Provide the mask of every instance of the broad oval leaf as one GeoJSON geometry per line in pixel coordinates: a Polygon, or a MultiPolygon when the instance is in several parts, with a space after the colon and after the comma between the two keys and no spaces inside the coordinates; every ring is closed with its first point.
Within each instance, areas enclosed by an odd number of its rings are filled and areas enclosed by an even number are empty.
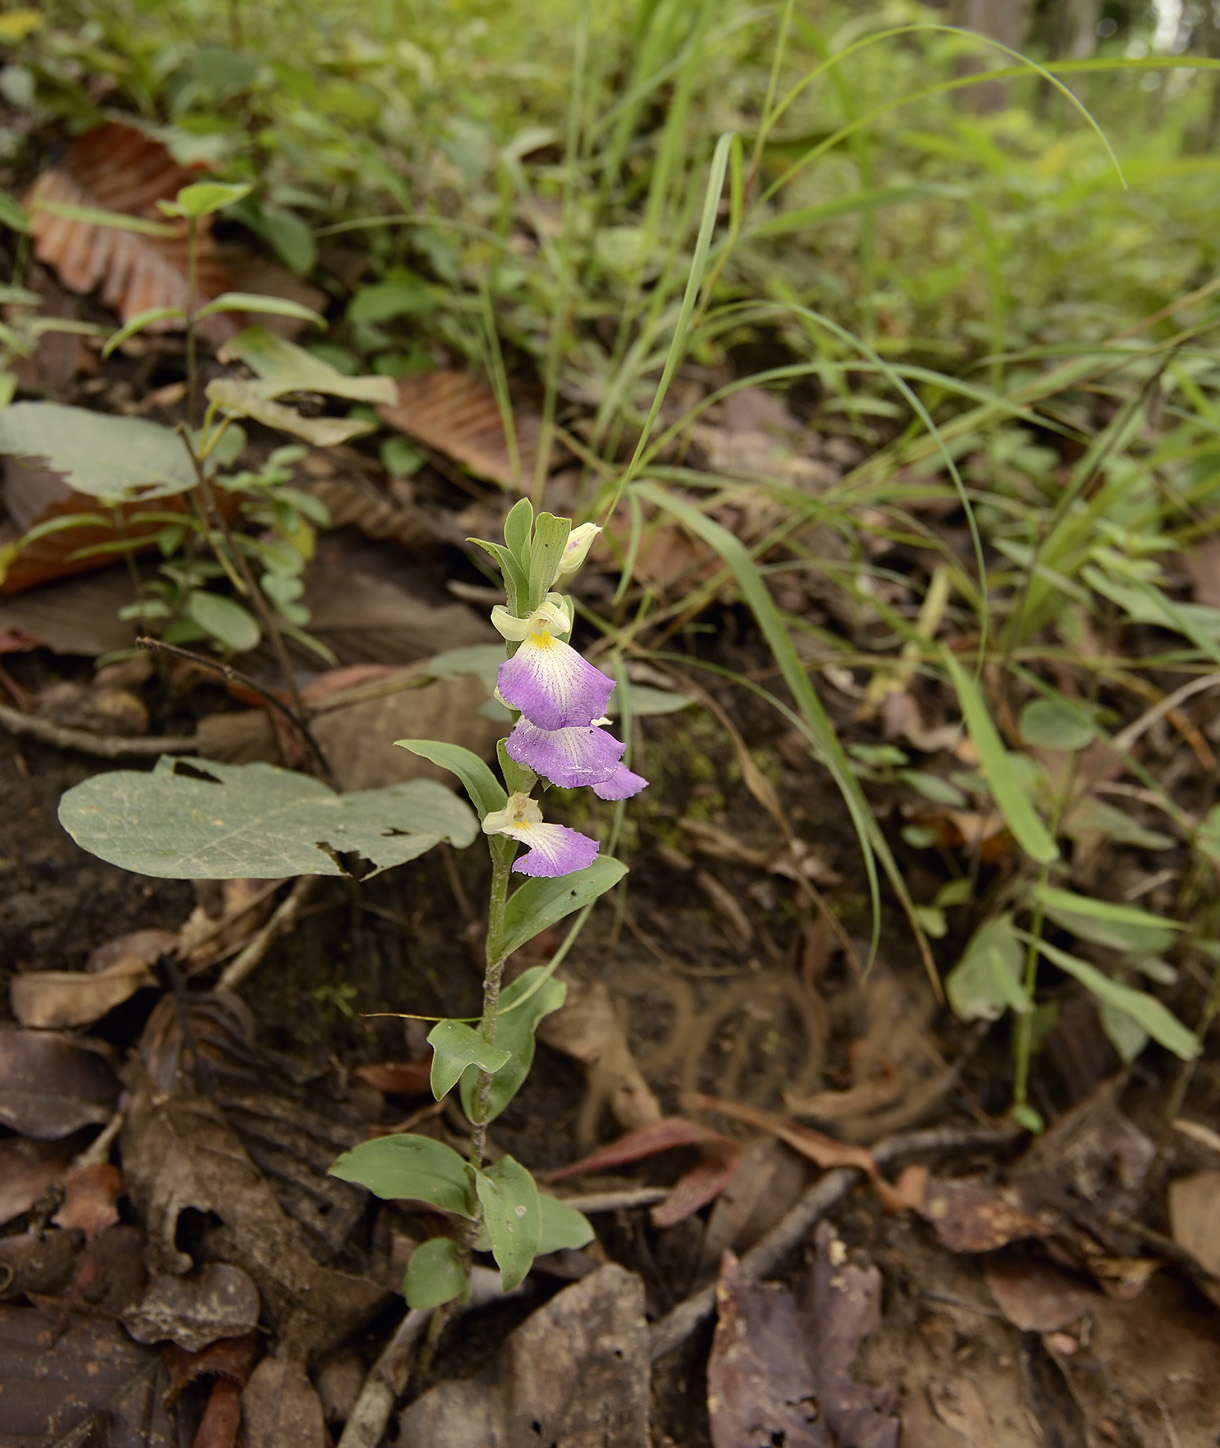
{"type": "Polygon", "coordinates": [[[1096,730],[1082,706],[1072,704],[1061,698],[1031,700],[1022,709],[1019,722],[1021,737],[1027,745],[1051,750],[1076,751],[1086,746],[1096,735],[1096,730]]]}
{"type": "Polygon", "coordinates": [[[450,1019],[439,1022],[426,1038],[433,1049],[430,1083],[434,1098],[439,1101],[451,1090],[468,1066],[494,1074],[510,1060],[510,1051],[487,1044],[479,1032],[460,1021],[450,1019]]]}
{"type": "Polygon", "coordinates": [[[472,842],[478,825],[467,805],[435,781],[417,780],[377,790],[338,795],[318,780],[265,764],[233,765],[192,758],[162,759],[151,773],[116,771],[93,777],[68,791],[60,801],[59,819],[78,844],[106,861],[143,874],[167,878],[272,878],[295,874],[348,875],[340,856],[358,853],[374,865],[372,874],[418,856],[445,837],[459,847],[472,842]]]}
{"type": "Polygon", "coordinates": [[[457,1298],[464,1298],[468,1289],[468,1274],[458,1245],[447,1237],[436,1237],[421,1243],[411,1255],[404,1280],[403,1292],[408,1306],[417,1309],[431,1309],[457,1298]]]}
{"type": "Polygon", "coordinates": [[[596,899],[619,882],[627,872],[626,866],[611,857],[600,857],[584,870],[562,877],[532,879],[517,889],[507,902],[501,946],[505,954],[510,954],[545,929],[596,899]]]}
{"type": "Polygon", "coordinates": [[[233,652],[244,652],[256,648],[261,636],[257,621],[245,608],[234,600],[223,596],[196,590],[189,595],[186,605],[187,615],[212,638],[233,652]]]}
{"type": "Polygon", "coordinates": [[[552,1195],[539,1192],[541,1229],[537,1252],[538,1256],[566,1249],[578,1249],[585,1246],[593,1239],[594,1231],[592,1225],[584,1214],[552,1195]]]}
{"type": "Polygon", "coordinates": [[[407,1133],[399,1133],[364,1142],[340,1156],[330,1168],[330,1174],[365,1187],[379,1197],[392,1200],[403,1199],[421,1201],[469,1220],[475,1220],[477,1215],[471,1191],[474,1174],[469,1164],[452,1148],[428,1137],[407,1133]]]}
{"type": "Polygon", "coordinates": [[[528,565],[529,548],[533,525],[533,508],[529,497],[522,497],[509,511],[504,520],[504,535],[505,545],[524,570],[528,565]]]}
{"type": "Polygon", "coordinates": [[[492,1166],[476,1174],[476,1187],[493,1255],[500,1269],[503,1289],[509,1292],[524,1280],[537,1253],[541,1235],[541,1216],[537,1186],[530,1172],[510,1156],[504,1156],[492,1166]]]}
{"type": "MultiPolygon", "coordinates": [[[[492,1121],[514,1097],[528,1075],[535,1051],[535,1033],[539,1020],[561,1007],[566,996],[566,985],[552,978],[543,980],[547,967],[530,967],[501,993],[495,1045],[509,1052],[511,1059],[493,1075],[490,1082],[486,1121],[492,1121]]],[[[477,1120],[480,1072],[468,1067],[461,1077],[461,1100],[468,1119],[477,1120]]]]}
{"type": "Polygon", "coordinates": [[[1012,915],[1006,914],[983,925],[972,937],[960,962],[945,978],[946,993],[953,1012],[962,1020],[997,1020],[1008,1008],[1022,1014],[1033,1007],[1022,983],[1023,950],[1014,930],[1012,915]]]}
{"type": "Polygon", "coordinates": [[[401,747],[457,775],[480,816],[503,809],[507,802],[507,796],[489,766],[471,751],[463,747],[439,741],[411,739],[395,740],[396,747],[401,747]]]}
{"type": "Polygon", "coordinates": [[[1058,858],[1058,850],[1051,835],[1036,812],[1005,748],[977,684],[950,652],[945,649],[943,657],[958,696],[967,730],[978,751],[981,767],[993,798],[1017,842],[1029,857],[1039,863],[1049,863],[1058,858]]]}
{"type": "Polygon", "coordinates": [[[0,453],[43,459],[50,470],[60,474],[74,491],[112,503],[169,496],[185,492],[197,485],[194,469],[183,440],[172,430],[143,419],[111,416],[53,403],[19,402],[0,411],[0,453]]]}

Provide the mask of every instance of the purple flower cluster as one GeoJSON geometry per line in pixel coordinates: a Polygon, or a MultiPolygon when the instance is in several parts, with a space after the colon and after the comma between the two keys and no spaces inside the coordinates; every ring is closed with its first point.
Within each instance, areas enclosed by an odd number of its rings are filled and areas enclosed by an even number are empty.
{"type": "MultiPolygon", "coordinates": [[[[494,610],[493,621],[502,635],[519,643],[518,651],[499,668],[497,684],[501,699],[522,714],[504,747],[510,758],[557,786],[591,788],[602,800],[628,799],[648,783],[621,763],[625,745],[605,730],[605,710],[615,686],[613,680],[586,660],[559,635],[570,632],[571,620],[560,597],[553,594],[526,619],[515,618],[502,608],[494,610]]],[[[596,842],[565,827],[543,824],[536,803],[515,795],[507,808],[483,821],[487,833],[502,833],[531,845],[531,852],[514,863],[513,870],[523,873],[556,876],[586,867],[596,853],[596,842]],[[549,848],[543,852],[540,832],[546,832],[549,848]]]]}

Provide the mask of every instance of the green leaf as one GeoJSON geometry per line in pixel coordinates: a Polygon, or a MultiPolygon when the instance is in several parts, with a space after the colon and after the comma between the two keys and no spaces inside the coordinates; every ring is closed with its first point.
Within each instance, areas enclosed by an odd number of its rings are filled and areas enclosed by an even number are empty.
{"type": "Polygon", "coordinates": [[[427,660],[423,666],[432,678],[441,679],[465,674],[479,677],[490,695],[496,686],[499,668],[505,660],[505,649],[502,643],[467,646],[445,651],[427,660]]]}
{"type": "Polygon", "coordinates": [[[983,925],[972,938],[961,961],[945,978],[946,993],[953,1012],[962,1020],[997,1020],[1007,1008],[1023,1014],[1033,1007],[1022,983],[1023,951],[1014,930],[1012,915],[1006,914],[983,925]]]}
{"type": "Polygon", "coordinates": [[[197,321],[216,313],[241,312],[283,316],[307,322],[325,329],[327,325],[325,318],[314,310],[287,298],[273,297],[255,293],[227,292],[215,298],[194,312],[197,321]]]}
{"type": "MultiPolygon", "coordinates": [[[[491,1077],[486,1122],[494,1120],[513,1098],[527,1077],[535,1052],[535,1032],[540,1019],[560,1008],[566,996],[566,984],[551,978],[543,980],[546,967],[531,967],[504,989],[501,995],[495,1043],[497,1047],[508,1051],[511,1059],[491,1077]]],[[[468,1118],[475,1121],[478,1110],[479,1072],[469,1067],[461,1077],[461,1102],[468,1118]]]]}
{"type": "Polygon", "coordinates": [[[1081,839],[1095,841],[1098,835],[1111,842],[1128,844],[1140,849],[1159,850],[1171,848],[1176,844],[1174,837],[1164,832],[1148,829],[1123,810],[1090,795],[1084,795],[1062,822],[1063,833],[1073,840],[1081,839]]]}
{"type": "Polygon", "coordinates": [[[161,321],[170,320],[180,321],[184,326],[187,320],[185,312],[181,308],[173,306],[164,306],[146,309],[133,316],[127,323],[109,337],[101,349],[102,359],[108,358],[122,343],[148,326],[161,321]]]}
{"type": "Polygon", "coordinates": [[[43,459],[50,470],[60,474],[75,491],[113,503],[136,499],[147,499],[183,493],[196,485],[194,468],[182,439],[173,430],[142,419],[112,416],[52,403],[20,402],[0,411],[0,453],[43,459]]]}
{"type": "Polygon", "coordinates": [[[316,779],[265,764],[236,765],[191,758],[161,758],[153,772],[113,771],[88,779],[62,796],[58,818],[81,847],[122,868],[162,878],[272,878],[297,874],[348,875],[339,855],[360,854],[379,871],[417,857],[445,837],[459,847],[471,843],[479,828],[468,807],[449,790],[432,780],[415,780],[377,790],[338,795],[316,779]]]}
{"type": "Polygon", "coordinates": [[[231,184],[215,182],[199,182],[180,189],[174,201],[159,201],[158,206],[166,215],[174,215],[196,220],[239,202],[254,189],[249,184],[231,184]]]}
{"type": "Polygon", "coordinates": [[[534,878],[521,885],[508,900],[505,913],[502,947],[507,956],[545,929],[596,899],[619,882],[627,872],[626,866],[611,857],[596,858],[585,870],[558,878],[534,878]]]}
{"type": "Polygon", "coordinates": [[[477,538],[467,540],[490,554],[500,567],[510,612],[515,616],[525,617],[528,613],[529,582],[524,568],[506,547],[477,538]]]}
{"type": "Polygon", "coordinates": [[[429,315],[438,308],[438,293],[419,278],[408,280],[393,280],[362,287],[355,294],[347,310],[347,321],[354,326],[374,325],[406,316],[417,317],[429,315]]]}
{"type": "Polygon", "coordinates": [[[504,790],[488,765],[471,751],[463,747],[439,741],[405,739],[395,741],[396,747],[401,747],[457,775],[481,818],[506,807],[507,797],[504,790]]]}
{"type": "Polygon", "coordinates": [[[0,223],[12,229],[23,233],[28,231],[28,217],[22,208],[7,192],[0,190],[0,223]]]}
{"type": "Polygon", "coordinates": [[[1155,955],[1171,947],[1181,926],[1133,906],[1118,904],[1044,885],[1037,885],[1031,892],[1032,898],[1054,922],[1078,937],[1112,949],[1155,955]]]}
{"type": "Polygon", "coordinates": [[[588,1244],[594,1237],[593,1227],[586,1216],[550,1194],[539,1192],[539,1201],[541,1220],[541,1232],[537,1250],[537,1256],[566,1249],[578,1249],[588,1244]]]}
{"type": "Polygon", "coordinates": [[[317,245],[311,227],[296,213],[284,208],[265,204],[259,209],[257,227],[273,247],[282,262],[299,275],[308,277],[317,263],[317,245]]]}
{"type": "Polygon", "coordinates": [[[314,354],[258,326],[250,326],[225,345],[221,353],[222,361],[242,361],[258,375],[257,391],[269,400],[290,392],[310,392],[373,404],[395,402],[398,393],[392,379],[372,376],[352,376],[342,372],[314,354]]]}
{"type": "Polygon", "coordinates": [[[258,624],[251,614],[240,604],[230,598],[202,591],[193,591],[186,601],[186,614],[212,638],[233,652],[244,652],[257,647],[261,636],[258,624]]]}
{"type": "Polygon", "coordinates": [[[433,1049],[430,1084],[435,1099],[439,1101],[451,1090],[469,1066],[494,1074],[510,1060],[510,1051],[497,1047],[488,1045],[480,1033],[467,1024],[456,1020],[443,1020],[436,1025],[426,1039],[433,1049]]]}
{"type": "Polygon", "coordinates": [[[1149,1036],[1139,1022],[1125,1011],[1105,1001],[1101,1001],[1098,1008],[1100,1022],[1104,1032],[1124,1063],[1129,1064],[1139,1056],[1147,1044],[1149,1036]]]}
{"type": "Polygon", "coordinates": [[[535,520],[533,538],[529,551],[528,572],[528,597],[527,608],[532,611],[541,605],[555,580],[557,570],[571,531],[571,520],[544,511],[535,520]]]}
{"type": "Polygon", "coordinates": [[[267,426],[302,438],[316,447],[332,447],[374,430],[376,424],[353,418],[307,417],[292,408],[267,399],[260,391],[258,383],[233,379],[216,379],[208,385],[206,394],[209,400],[229,413],[250,418],[267,426]]]}
{"type": "Polygon", "coordinates": [[[1057,858],[1059,852],[1051,835],[1037,814],[997,731],[978,686],[950,651],[944,650],[943,658],[959,698],[967,730],[978,752],[981,767],[993,798],[1017,842],[1029,857],[1039,863],[1049,863],[1057,858]]]}
{"type": "Polygon", "coordinates": [[[533,524],[533,509],[530,499],[522,497],[510,510],[506,516],[504,526],[505,545],[524,570],[528,565],[530,541],[533,524]]]}
{"type": "Polygon", "coordinates": [[[501,1272],[502,1287],[509,1292],[524,1280],[537,1253],[541,1232],[541,1217],[537,1187],[531,1174],[510,1156],[504,1156],[492,1166],[476,1175],[476,1188],[483,1211],[483,1219],[491,1241],[491,1250],[501,1272]]]}
{"type": "Polygon", "coordinates": [[[404,1280],[403,1293],[409,1307],[424,1310],[440,1306],[456,1298],[464,1298],[468,1289],[466,1265],[458,1245],[448,1237],[436,1237],[421,1243],[411,1255],[404,1280]]]}
{"type": "Polygon", "coordinates": [[[1021,711],[1019,725],[1022,738],[1027,745],[1054,750],[1075,751],[1085,747],[1096,735],[1096,730],[1080,705],[1074,706],[1063,698],[1031,700],[1021,711]]]}
{"type": "Polygon", "coordinates": [[[474,1173],[468,1163],[452,1148],[431,1138],[413,1134],[399,1133],[364,1142],[340,1156],[330,1168],[330,1174],[344,1180],[362,1185],[379,1197],[391,1200],[405,1199],[425,1202],[442,1210],[474,1221],[477,1216],[471,1192],[474,1173]]]}
{"type": "Polygon", "coordinates": [[[1220,864],[1220,805],[1215,805],[1209,812],[1198,829],[1195,838],[1195,844],[1200,851],[1214,861],[1220,864]]]}
{"type": "MultiPolygon", "coordinates": [[[[1184,1060],[1191,1060],[1199,1054],[1200,1044],[1196,1036],[1155,997],[1117,982],[1090,964],[1039,939],[1036,946],[1044,957],[1077,980],[1099,999],[1131,1016],[1153,1039],[1184,1060]]],[[[1019,931],[1019,937],[1028,941],[1031,937],[1019,931]]]]}
{"type": "Polygon", "coordinates": [[[161,238],[179,238],[183,233],[179,224],[159,223],[126,213],[53,201],[37,201],[31,209],[92,225],[161,238]]]}
{"type": "Polygon", "coordinates": [[[497,762],[507,790],[510,795],[518,793],[531,794],[538,780],[537,774],[527,766],[520,763],[509,756],[506,747],[506,740],[502,739],[497,742],[497,762]]]}

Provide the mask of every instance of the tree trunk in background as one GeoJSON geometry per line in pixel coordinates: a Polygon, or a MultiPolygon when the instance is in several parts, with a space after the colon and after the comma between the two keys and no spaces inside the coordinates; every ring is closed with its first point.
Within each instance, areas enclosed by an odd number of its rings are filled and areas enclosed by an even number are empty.
{"type": "Polygon", "coordinates": [[[1101,0],[1059,0],[1060,7],[1058,20],[1055,52],[1057,58],[1072,59],[1087,59],[1095,54],[1098,42],[1098,26],[1101,16],[1101,0]]]}
{"type": "MultiPolygon", "coordinates": [[[[960,23],[965,28],[986,36],[1016,50],[1021,50],[1027,34],[1032,6],[1030,0],[963,0],[960,23]]],[[[963,92],[964,105],[979,113],[1002,109],[1008,102],[1009,83],[1005,81],[989,81],[970,87],[963,92]]],[[[963,67],[964,74],[977,73],[998,67],[1006,61],[1001,52],[980,49],[980,53],[966,62],[963,67]]]]}

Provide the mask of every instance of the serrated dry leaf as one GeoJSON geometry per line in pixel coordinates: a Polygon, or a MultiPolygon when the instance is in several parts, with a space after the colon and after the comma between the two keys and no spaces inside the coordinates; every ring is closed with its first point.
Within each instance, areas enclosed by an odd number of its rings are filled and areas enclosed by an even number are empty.
{"type": "MultiPolygon", "coordinates": [[[[134,128],[113,121],[77,138],[60,164],[40,175],[23,198],[36,257],[54,268],[66,287],[84,294],[100,288],[102,301],[125,322],[147,309],[188,305],[188,238],[185,220],[176,224],[174,235],[154,236],[75,219],[42,209],[49,203],[122,213],[166,225],[167,219],[157,206],[158,200],[172,200],[182,188],[198,180],[194,172],[177,164],[164,146],[134,128]]],[[[215,256],[210,216],[198,221],[195,304],[202,304],[232,289],[228,273],[215,256]]],[[[217,345],[235,335],[244,324],[238,314],[215,313],[200,322],[200,332],[217,345]]],[[[149,330],[173,330],[180,325],[162,321],[149,330]]]]}
{"type": "Polygon", "coordinates": [[[508,444],[497,400],[485,383],[465,373],[451,369],[406,376],[398,381],[399,400],[395,406],[380,406],[377,411],[386,424],[470,469],[475,474],[509,488],[525,488],[533,477],[540,429],[539,419],[531,413],[515,413],[516,466],[508,444]]]}

